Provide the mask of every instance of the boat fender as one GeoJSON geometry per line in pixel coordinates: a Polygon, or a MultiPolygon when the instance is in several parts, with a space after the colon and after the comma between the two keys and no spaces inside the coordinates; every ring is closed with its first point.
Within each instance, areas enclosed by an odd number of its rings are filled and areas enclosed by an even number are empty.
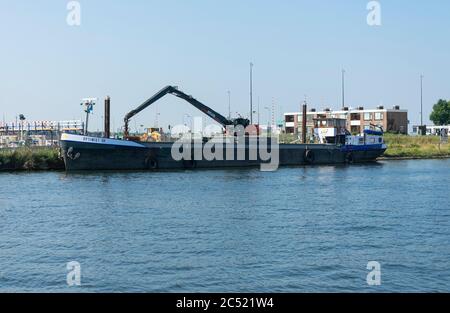
{"type": "Polygon", "coordinates": [[[145,158],[145,164],[149,169],[156,170],[158,167],[158,161],[154,156],[152,153],[145,158]]]}
{"type": "Polygon", "coordinates": [[[78,151],[74,156],[74,149],[73,147],[69,147],[69,149],[68,149],[66,154],[68,158],[70,158],[71,160],[75,160],[79,158],[80,158],[81,155],[78,151]]]}
{"type": "Polygon", "coordinates": [[[195,160],[183,160],[183,165],[185,169],[191,169],[196,168],[196,164],[197,165],[195,160]]]}
{"type": "Polygon", "coordinates": [[[158,168],[158,164],[157,160],[151,157],[149,157],[148,159],[147,157],[146,164],[149,169],[156,169],[158,168]]]}
{"type": "Polygon", "coordinates": [[[306,150],[305,153],[304,158],[306,162],[310,164],[313,163],[315,158],[314,153],[312,150],[306,150]]]}
{"type": "Polygon", "coordinates": [[[346,154],[345,158],[345,162],[348,164],[353,164],[354,162],[354,158],[352,153],[350,152],[346,154]]]}

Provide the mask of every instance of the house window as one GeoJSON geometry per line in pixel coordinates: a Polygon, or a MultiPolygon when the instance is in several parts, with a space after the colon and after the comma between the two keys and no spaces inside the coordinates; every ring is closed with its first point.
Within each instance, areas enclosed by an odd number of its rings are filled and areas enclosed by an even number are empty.
{"type": "Polygon", "coordinates": [[[358,126],[351,126],[351,132],[352,134],[356,134],[360,133],[360,127],[358,126]]]}
{"type": "Polygon", "coordinates": [[[351,120],[354,120],[352,121],[356,120],[360,120],[360,114],[356,113],[352,113],[351,116],[351,120]]]}
{"type": "Polygon", "coordinates": [[[371,120],[372,120],[372,114],[370,113],[364,113],[364,120],[368,121],[371,120]]]}
{"type": "Polygon", "coordinates": [[[285,119],[285,121],[289,123],[290,122],[294,122],[294,116],[290,115],[287,115],[285,119]]]}
{"type": "Polygon", "coordinates": [[[384,118],[384,114],[380,112],[376,112],[375,115],[375,120],[383,120],[384,118]]]}

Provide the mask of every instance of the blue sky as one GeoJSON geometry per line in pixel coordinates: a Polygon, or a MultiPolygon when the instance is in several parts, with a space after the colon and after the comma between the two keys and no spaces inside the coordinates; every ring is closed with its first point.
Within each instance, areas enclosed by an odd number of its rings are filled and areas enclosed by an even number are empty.
{"type": "MultiPolygon", "coordinates": [[[[0,0],[0,114],[11,121],[19,112],[34,120],[57,120],[82,118],[80,98],[112,96],[113,127],[120,127],[125,114],[166,85],[173,84],[227,116],[228,109],[227,89],[232,92],[232,111],[248,116],[249,97],[248,74],[250,61],[254,62],[254,104],[260,99],[261,122],[267,122],[268,112],[263,108],[275,102],[278,117],[283,112],[297,111],[306,94],[310,106],[317,108],[330,107],[336,109],[341,107],[340,77],[342,67],[347,71],[347,105],[371,107],[399,105],[409,110],[412,125],[419,121],[419,77],[422,72],[425,76],[424,112],[427,120],[433,104],[440,98],[450,99],[448,76],[450,72],[450,40],[450,2],[445,0],[423,1],[381,0],[382,26],[370,27],[366,22],[368,0],[341,1],[195,0],[166,0],[162,1],[134,0],[81,0],[81,27],[69,27],[66,22],[66,0],[0,0]]],[[[184,114],[200,115],[181,100],[168,96],[158,103],[160,127],[184,122],[184,114]]],[[[133,120],[131,127],[138,125],[153,126],[157,112],[155,105],[133,120]]],[[[100,128],[103,105],[102,99],[94,112],[92,129],[100,128]]]]}

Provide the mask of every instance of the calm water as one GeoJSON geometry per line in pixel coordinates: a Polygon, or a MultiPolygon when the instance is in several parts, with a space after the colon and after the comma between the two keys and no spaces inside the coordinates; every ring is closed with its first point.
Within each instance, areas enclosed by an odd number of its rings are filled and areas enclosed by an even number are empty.
{"type": "Polygon", "coordinates": [[[284,168],[274,173],[263,173],[255,169],[157,173],[107,173],[85,174],[43,173],[0,173],[0,291],[78,291],[82,292],[101,291],[233,292],[374,291],[450,291],[450,160],[427,160],[423,161],[393,161],[370,165],[347,167],[284,168]],[[77,260],[81,265],[82,287],[68,287],[66,281],[66,263],[77,260]],[[382,267],[382,286],[370,288],[366,282],[368,261],[379,261],[382,267]]]}

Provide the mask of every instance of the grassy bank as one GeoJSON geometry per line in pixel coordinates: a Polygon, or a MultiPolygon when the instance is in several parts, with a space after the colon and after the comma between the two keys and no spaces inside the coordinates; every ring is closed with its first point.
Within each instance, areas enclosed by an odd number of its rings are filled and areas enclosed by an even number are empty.
{"type": "Polygon", "coordinates": [[[0,171],[23,170],[59,170],[64,169],[64,163],[59,157],[58,148],[25,148],[9,149],[0,149],[0,171]]]}
{"type": "Polygon", "coordinates": [[[407,136],[401,135],[385,134],[385,140],[388,146],[388,149],[385,153],[384,157],[389,158],[429,158],[450,157],[450,144],[440,145],[440,138],[436,136],[407,136]]]}
{"type": "MultiPolygon", "coordinates": [[[[433,158],[450,157],[450,144],[440,145],[440,138],[436,136],[409,136],[393,134],[385,134],[384,138],[388,146],[388,149],[383,157],[387,159],[404,158],[415,158],[419,159],[424,158],[433,158]]],[[[299,142],[295,136],[290,134],[282,134],[280,137],[280,142],[285,143],[292,143],[299,142]]]]}

